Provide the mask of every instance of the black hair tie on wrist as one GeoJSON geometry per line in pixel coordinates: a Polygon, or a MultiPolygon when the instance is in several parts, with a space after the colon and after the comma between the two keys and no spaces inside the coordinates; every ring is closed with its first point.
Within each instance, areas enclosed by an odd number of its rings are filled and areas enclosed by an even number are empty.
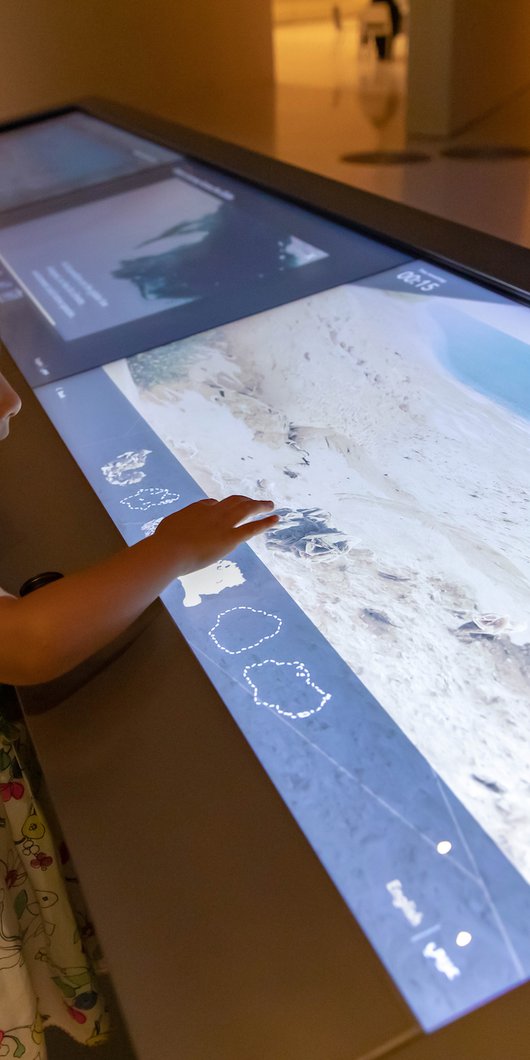
{"type": "Polygon", "coordinates": [[[62,573],[55,571],[47,571],[33,576],[26,580],[20,588],[19,593],[20,597],[25,596],[47,584],[62,578],[64,576],[62,573]]]}

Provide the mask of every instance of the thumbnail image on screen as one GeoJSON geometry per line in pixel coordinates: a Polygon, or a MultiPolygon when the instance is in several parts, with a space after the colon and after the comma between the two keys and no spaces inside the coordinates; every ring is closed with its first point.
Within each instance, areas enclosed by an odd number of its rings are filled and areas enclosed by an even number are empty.
{"type": "Polygon", "coordinates": [[[179,157],[177,153],[79,111],[74,111],[0,132],[0,211],[11,209],[162,165],[179,157]]]}
{"type": "Polygon", "coordinates": [[[530,741],[528,721],[530,674],[530,565],[527,536],[530,501],[530,310],[425,263],[416,262],[308,297],[39,389],[39,398],[124,536],[130,542],[154,532],[163,515],[199,497],[238,493],[275,498],[280,526],[211,567],[178,580],[164,595],[166,605],[423,1026],[430,1031],[530,976],[530,741]]]}
{"type": "Polygon", "coordinates": [[[131,189],[115,183],[113,193],[101,196],[0,228],[0,292],[2,337],[32,385],[64,376],[209,328],[409,260],[406,255],[292,205],[197,162],[182,159],[131,189]]]}
{"type": "Polygon", "coordinates": [[[164,180],[20,224],[0,232],[0,250],[6,264],[64,340],[72,340],[195,301],[253,282],[258,283],[273,274],[327,257],[325,252],[310,246],[275,225],[274,219],[251,218],[238,205],[174,175],[164,180]]]}

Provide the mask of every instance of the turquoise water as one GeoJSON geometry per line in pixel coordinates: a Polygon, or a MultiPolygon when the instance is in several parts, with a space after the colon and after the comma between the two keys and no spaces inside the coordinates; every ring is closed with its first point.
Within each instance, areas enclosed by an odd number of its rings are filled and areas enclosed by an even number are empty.
{"type": "Polygon", "coordinates": [[[446,341],[436,352],[442,362],[458,379],[478,392],[510,409],[530,421],[530,308],[528,312],[528,344],[519,340],[440,303],[433,311],[433,315],[442,328],[446,341]]]}

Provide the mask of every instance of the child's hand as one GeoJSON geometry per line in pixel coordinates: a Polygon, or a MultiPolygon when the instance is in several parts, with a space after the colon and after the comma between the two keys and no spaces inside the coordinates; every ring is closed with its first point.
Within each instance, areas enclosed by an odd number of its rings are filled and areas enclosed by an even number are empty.
{"type": "Polygon", "coordinates": [[[253,536],[277,524],[279,517],[272,515],[249,522],[245,521],[273,508],[272,501],[254,501],[246,497],[234,496],[219,502],[210,499],[197,502],[164,519],[153,535],[117,552],[84,571],[59,579],[20,599],[0,595],[0,682],[25,685],[51,680],[76,666],[125,630],[175,578],[213,563],[253,536]]]}
{"type": "Polygon", "coordinates": [[[166,542],[168,548],[174,549],[178,556],[179,576],[209,565],[233,550],[241,543],[270,528],[278,522],[278,517],[273,515],[260,519],[252,519],[258,514],[273,509],[273,501],[256,501],[244,496],[235,495],[218,502],[212,499],[201,500],[163,519],[154,535],[158,543],[166,542]]]}

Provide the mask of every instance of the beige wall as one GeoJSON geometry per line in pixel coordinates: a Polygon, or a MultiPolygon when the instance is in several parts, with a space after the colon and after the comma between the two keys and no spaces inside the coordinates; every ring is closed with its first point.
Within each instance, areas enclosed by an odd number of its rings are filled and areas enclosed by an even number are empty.
{"type": "Polygon", "coordinates": [[[0,120],[90,94],[101,95],[192,124],[214,127],[227,111],[239,106],[243,125],[254,93],[271,94],[273,72],[270,0],[134,0],[0,0],[0,120]]]}
{"type": "Polygon", "coordinates": [[[478,115],[483,114],[518,91],[530,85],[530,0],[456,0],[455,7],[453,68],[455,81],[460,90],[453,95],[452,120],[456,127],[462,126],[478,115]]]}
{"type": "Polygon", "coordinates": [[[530,84],[530,0],[410,0],[410,35],[408,125],[409,133],[445,137],[463,128],[530,84]]]}
{"type": "Polygon", "coordinates": [[[451,55],[453,35],[453,0],[411,0],[409,31],[408,109],[407,118],[409,134],[419,134],[442,136],[449,132],[451,105],[451,55]]]}

